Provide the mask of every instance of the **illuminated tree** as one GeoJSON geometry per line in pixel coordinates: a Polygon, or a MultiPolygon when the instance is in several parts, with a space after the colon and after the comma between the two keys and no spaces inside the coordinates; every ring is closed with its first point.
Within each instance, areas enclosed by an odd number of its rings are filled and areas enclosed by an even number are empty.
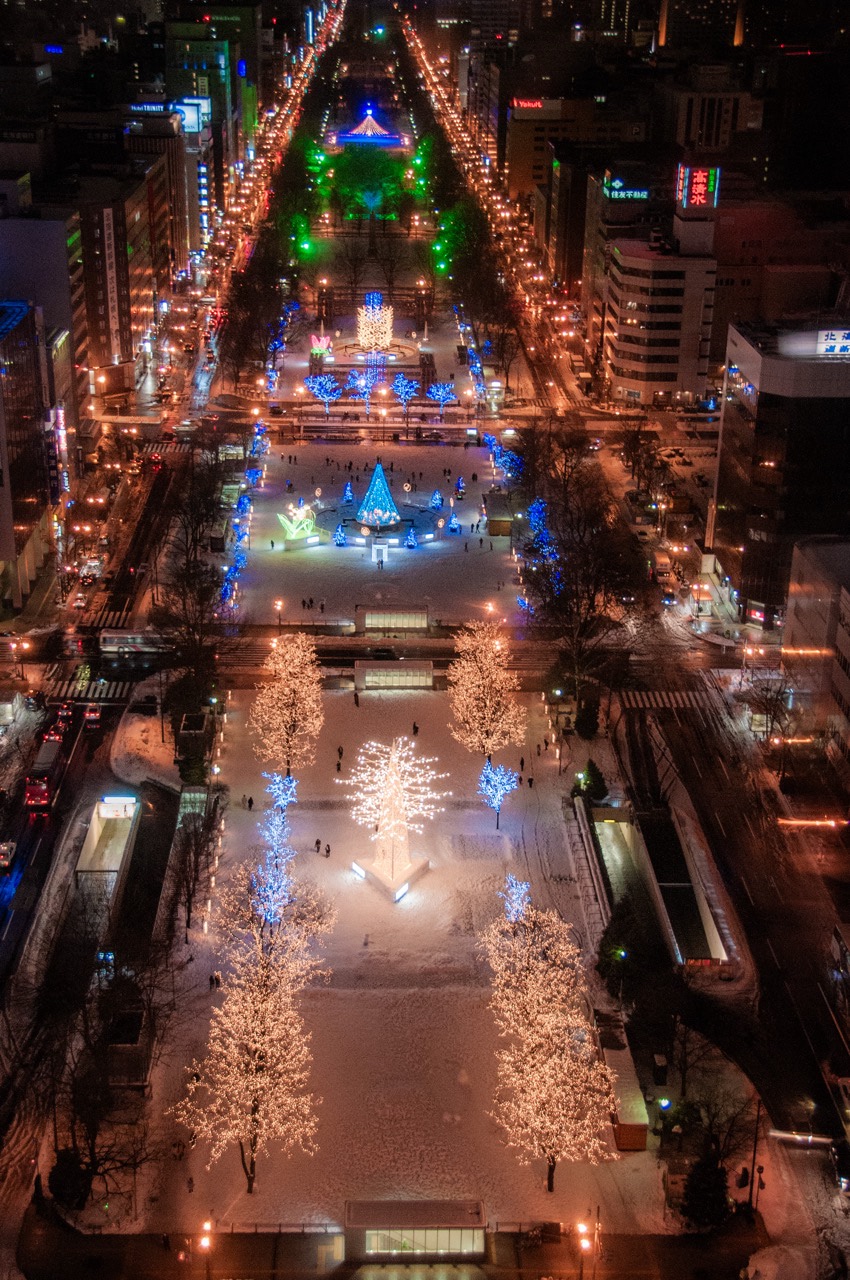
{"type": "Polygon", "coordinates": [[[391,383],[391,388],[395,397],[403,407],[406,420],[408,416],[410,403],[419,393],[420,385],[417,380],[407,378],[402,372],[398,372],[391,383]]]}
{"type": "Polygon", "coordinates": [[[321,675],[314,643],[307,636],[296,634],[276,640],[264,667],[272,677],[267,683],[260,685],[248,719],[248,728],[255,738],[254,752],[262,760],[285,765],[288,776],[294,767],[301,768],[314,762],[316,741],[324,721],[321,692],[321,675]]]}
{"type": "Polygon", "coordinates": [[[440,383],[434,383],[429,386],[427,390],[427,398],[433,401],[439,405],[440,413],[440,419],[442,422],[444,415],[444,411],[446,404],[456,401],[457,397],[455,393],[454,384],[450,382],[444,382],[440,383]]]}
{"type": "Polygon", "coordinates": [[[385,306],[380,292],[366,293],[365,305],[359,308],[357,314],[357,340],[362,350],[367,352],[388,350],[392,342],[393,318],[394,314],[392,306],[385,306]]]}
{"type": "Polygon", "coordinates": [[[414,526],[411,523],[404,544],[405,548],[410,549],[417,549],[418,543],[414,526]]]}
{"type": "Polygon", "coordinates": [[[388,745],[373,741],[363,744],[349,778],[337,781],[354,793],[352,816],[359,825],[370,828],[375,849],[374,866],[392,880],[410,864],[409,832],[422,833],[423,821],[442,811],[440,801],[451,793],[434,790],[432,783],[447,776],[431,768],[436,758],[416,757],[413,740],[399,736],[388,745]]]}
{"type": "Polygon", "coordinates": [[[353,504],[355,499],[352,482],[348,480],[345,485],[342,500],[343,504],[348,505],[353,504]]]}
{"type": "Polygon", "coordinates": [[[316,375],[310,375],[304,378],[304,385],[311,394],[325,405],[326,416],[329,416],[329,406],[331,402],[336,402],[341,398],[343,390],[336,377],[329,372],[316,375]]]}
{"type": "Polygon", "coordinates": [[[370,416],[371,398],[375,387],[381,378],[375,369],[361,369],[363,370],[354,369],[350,370],[346,388],[350,391],[352,400],[364,402],[367,418],[370,416]]]}
{"type": "Polygon", "coordinates": [[[347,539],[344,527],[342,523],[339,523],[336,527],[333,539],[335,547],[345,547],[347,544],[347,539]]]}
{"type": "Polygon", "coordinates": [[[429,502],[429,507],[433,510],[441,510],[444,504],[444,499],[439,489],[435,489],[432,494],[431,498],[429,502]]]}
{"type": "Polygon", "coordinates": [[[519,744],[524,740],[527,714],[514,695],[520,686],[517,676],[507,668],[508,648],[499,625],[495,622],[482,621],[465,624],[456,637],[457,658],[448,667],[449,697],[453,718],[450,730],[454,738],[469,750],[490,758],[493,752],[511,743],[519,744]]]}
{"type": "Polygon", "coordinates": [[[519,774],[501,765],[494,767],[488,759],[479,778],[478,793],[489,807],[496,812],[496,829],[499,830],[500,811],[504,798],[516,789],[519,783],[519,774]]]}
{"type": "Polygon", "coordinates": [[[572,941],[570,928],[554,912],[535,909],[529,902],[527,887],[509,876],[504,895],[505,912],[484,934],[480,944],[493,973],[493,988],[490,1006],[503,1044],[497,1054],[498,1079],[493,1116],[503,1130],[507,1144],[519,1150],[521,1163],[544,1158],[547,1168],[547,1190],[552,1191],[558,1161],[597,1163],[611,1156],[606,1135],[615,1106],[612,1075],[602,1061],[587,1013],[588,1000],[578,950],[572,941]]]}

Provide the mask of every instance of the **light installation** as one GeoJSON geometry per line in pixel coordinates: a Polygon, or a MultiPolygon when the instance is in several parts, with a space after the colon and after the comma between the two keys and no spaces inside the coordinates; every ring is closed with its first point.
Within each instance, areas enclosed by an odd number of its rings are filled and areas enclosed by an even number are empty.
{"type": "Polygon", "coordinates": [[[435,790],[433,783],[447,776],[432,769],[435,758],[417,757],[413,740],[400,736],[388,744],[368,741],[360,750],[355,767],[348,779],[338,781],[354,793],[352,816],[355,822],[370,829],[374,853],[371,858],[362,858],[353,864],[353,870],[362,877],[369,875],[397,901],[406,893],[411,883],[428,868],[428,859],[410,857],[410,832],[422,834],[424,820],[430,820],[443,809],[440,801],[452,793],[435,790]]]}
{"type": "Polygon", "coordinates": [[[392,496],[382,465],[379,461],[375,466],[365,497],[357,513],[357,521],[362,525],[374,530],[379,528],[393,526],[401,520],[400,514],[392,496]]]}
{"type": "Polygon", "coordinates": [[[432,494],[431,498],[429,502],[429,507],[434,511],[442,509],[444,502],[443,497],[439,489],[435,489],[432,494]]]}
{"type": "Polygon", "coordinates": [[[324,403],[326,416],[329,416],[329,403],[338,401],[342,397],[343,389],[334,375],[329,373],[305,376],[304,383],[307,390],[318,400],[324,403]]]}
{"type": "Polygon", "coordinates": [[[339,523],[336,527],[333,538],[334,545],[338,547],[345,547],[347,544],[347,539],[343,524],[339,523]]]}
{"type": "Polygon", "coordinates": [[[349,505],[354,503],[354,492],[352,483],[350,480],[346,482],[343,493],[342,500],[343,504],[349,505]]]}
{"type": "Polygon", "coordinates": [[[680,163],[677,172],[676,199],[682,209],[703,208],[710,209],[718,206],[721,169],[716,167],[692,167],[680,163]]]}
{"type": "Polygon", "coordinates": [[[457,401],[453,382],[443,382],[441,383],[434,383],[429,386],[427,390],[427,398],[439,404],[440,418],[442,422],[446,404],[457,401]]]}
{"type": "Polygon", "coordinates": [[[383,305],[383,294],[379,291],[372,291],[365,295],[363,306],[358,308],[357,317],[357,341],[363,351],[368,352],[387,351],[392,343],[393,319],[394,312],[392,307],[383,305]]]}
{"type": "Polygon", "coordinates": [[[283,528],[287,540],[297,540],[306,538],[313,535],[315,527],[315,517],[311,506],[297,506],[290,504],[287,513],[278,513],[278,519],[283,528]]]}

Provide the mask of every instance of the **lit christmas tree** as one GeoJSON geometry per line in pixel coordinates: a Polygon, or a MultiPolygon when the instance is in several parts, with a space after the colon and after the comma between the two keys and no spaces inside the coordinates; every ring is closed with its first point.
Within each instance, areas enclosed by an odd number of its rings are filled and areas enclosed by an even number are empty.
{"type": "Polygon", "coordinates": [[[509,872],[506,876],[505,891],[498,894],[505,904],[504,910],[507,921],[511,923],[517,923],[524,915],[530,903],[530,884],[520,880],[509,872]]]}
{"type": "Polygon", "coordinates": [[[527,887],[509,879],[504,893],[505,913],[485,933],[480,943],[493,973],[491,1007],[503,1045],[497,1053],[497,1088],[493,1115],[504,1132],[506,1142],[519,1150],[521,1163],[543,1158],[547,1167],[547,1190],[553,1191],[556,1165],[562,1161],[597,1163],[612,1156],[607,1140],[612,1116],[616,1109],[612,1075],[603,1062],[585,1010],[589,1002],[578,949],[572,941],[570,928],[554,912],[536,910],[528,900],[527,887]]]}
{"type": "Polygon", "coordinates": [[[290,776],[284,776],[278,773],[263,773],[263,777],[269,781],[265,789],[272,797],[274,807],[286,811],[290,804],[297,803],[296,791],[297,787],[297,780],[290,776]]]}
{"type": "Polygon", "coordinates": [[[462,499],[465,494],[465,482],[462,476],[456,480],[455,489],[456,495],[462,499]]]}
{"type": "Polygon", "coordinates": [[[439,489],[435,489],[432,494],[429,504],[431,509],[436,511],[442,509],[444,502],[443,497],[439,489]]]}
{"type": "Polygon", "coordinates": [[[353,504],[355,500],[355,497],[352,483],[349,479],[345,485],[342,500],[343,504],[348,505],[353,504]]]}
{"type": "Polygon", "coordinates": [[[348,779],[338,781],[354,793],[352,816],[358,824],[370,829],[375,850],[372,868],[391,884],[406,876],[412,866],[409,847],[409,832],[422,833],[424,820],[429,820],[443,810],[440,801],[451,793],[434,790],[432,783],[448,775],[437,773],[431,766],[436,762],[434,758],[417,757],[412,739],[400,737],[388,745],[372,741],[360,748],[354,769],[348,779]]]}
{"type": "Polygon", "coordinates": [[[316,740],[323,724],[321,673],[314,644],[307,636],[297,634],[277,640],[264,666],[273,678],[260,687],[248,718],[248,727],[256,740],[254,749],[259,759],[285,765],[287,775],[291,774],[293,766],[298,768],[314,763],[316,740]]]}
{"type": "Polygon", "coordinates": [[[439,405],[440,413],[440,419],[442,422],[444,415],[444,411],[446,404],[456,401],[457,397],[455,393],[454,384],[451,382],[444,382],[440,383],[434,383],[429,386],[427,390],[427,398],[433,401],[439,405]]]}
{"type": "Polygon", "coordinates": [[[414,527],[412,524],[408,530],[404,545],[408,549],[414,549],[418,547],[418,543],[414,527]]]}
{"type": "Polygon", "coordinates": [[[499,829],[501,808],[504,798],[519,787],[519,774],[501,765],[494,767],[488,759],[479,778],[478,793],[489,807],[496,812],[496,829],[499,829]]]}
{"type": "Polygon", "coordinates": [[[482,621],[467,624],[458,632],[455,643],[458,657],[449,665],[447,674],[453,721],[451,728],[452,736],[470,751],[490,757],[492,753],[511,743],[518,744],[524,742],[527,714],[514,695],[520,686],[517,675],[508,669],[509,648],[499,625],[494,622],[482,621]]]}
{"type": "Polygon", "coordinates": [[[329,373],[323,373],[316,375],[310,375],[304,378],[304,385],[316,399],[324,403],[327,417],[329,415],[329,403],[338,401],[342,397],[343,389],[334,375],[329,373]]]}
{"type": "Polygon", "coordinates": [[[357,341],[363,352],[387,351],[392,343],[393,317],[393,307],[383,305],[383,295],[376,290],[365,295],[365,305],[359,308],[357,314],[357,341]]]}
{"type": "Polygon", "coordinates": [[[461,531],[461,527],[456,514],[453,510],[447,527],[447,533],[460,535],[461,531]]]}
{"type": "Polygon", "coordinates": [[[377,462],[374,469],[366,494],[357,514],[357,522],[370,528],[379,528],[396,524],[400,521],[400,514],[393,498],[381,463],[377,462]]]}
{"type": "Polygon", "coordinates": [[[336,547],[345,547],[347,544],[347,540],[345,530],[343,524],[339,523],[336,527],[333,540],[336,547]]]}
{"type": "Polygon", "coordinates": [[[391,388],[395,397],[403,407],[405,418],[408,416],[409,404],[419,393],[420,385],[417,380],[407,378],[402,372],[398,372],[391,383],[391,388]]]}

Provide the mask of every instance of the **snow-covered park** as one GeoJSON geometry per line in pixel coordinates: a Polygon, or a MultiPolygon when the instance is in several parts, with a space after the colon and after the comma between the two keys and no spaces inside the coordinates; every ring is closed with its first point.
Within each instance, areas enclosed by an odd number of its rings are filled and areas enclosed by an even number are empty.
{"type": "MultiPolygon", "coordinates": [[[[544,1161],[525,1167],[503,1141],[490,1113],[494,1103],[496,1033],[488,1007],[490,976],[476,941],[503,906],[497,896],[509,871],[530,883],[532,898],[539,906],[556,908],[583,943],[583,927],[565,830],[564,803],[569,781],[543,743],[546,726],[537,702],[525,697],[529,718],[526,743],[493,757],[517,770],[524,756],[524,785],[506,799],[497,833],[494,815],[475,794],[480,762],[449,736],[446,693],[363,692],[357,707],[350,691],[325,694],[325,723],[318,742],[316,763],[299,777],[297,803],[289,809],[297,878],[323,890],[338,915],[324,951],[331,979],[307,990],[301,1004],[313,1054],[311,1086],[319,1098],[316,1154],[261,1158],[254,1194],[248,1197],[236,1147],[207,1171],[208,1151],[202,1141],[143,1174],[139,1201],[149,1230],[188,1228],[208,1212],[220,1223],[340,1222],[346,1199],[393,1198],[482,1199],[491,1223],[548,1218],[571,1220],[598,1203],[609,1231],[664,1230],[658,1169],[653,1153],[630,1154],[597,1167],[560,1165],[553,1195],[546,1194],[544,1161]],[[351,820],[351,797],[338,782],[346,776],[363,741],[410,734],[416,722],[416,751],[434,758],[450,793],[439,812],[411,842],[411,853],[427,856],[432,868],[398,904],[350,870],[352,861],[368,851],[367,834],[351,820]]],[[[194,928],[180,974],[182,1015],[156,1072],[152,1115],[163,1115],[185,1090],[186,1064],[205,1053],[210,1011],[224,993],[210,990],[208,975],[223,966],[213,902],[213,927],[206,936],[194,928]]],[[[237,690],[229,701],[221,769],[231,794],[219,888],[245,859],[259,861],[258,817],[267,796],[245,727],[253,693],[237,690]],[[253,813],[242,807],[243,794],[254,799],[253,813]]],[[[160,1135],[166,1150],[182,1133],[171,1117],[160,1135]]]]}

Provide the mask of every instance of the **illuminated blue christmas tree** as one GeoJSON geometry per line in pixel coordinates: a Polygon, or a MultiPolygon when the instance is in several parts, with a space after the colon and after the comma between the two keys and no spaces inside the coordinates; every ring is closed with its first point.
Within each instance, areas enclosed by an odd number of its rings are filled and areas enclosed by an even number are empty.
{"type": "Polygon", "coordinates": [[[530,903],[530,882],[523,882],[509,872],[506,877],[505,891],[498,894],[505,904],[505,916],[509,923],[518,923],[525,915],[526,910],[530,903]]]}
{"type": "Polygon", "coordinates": [[[463,497],[465,493],[465,482],[462,476],[457,479],[455,486],[455,490],[458,497],[463,497]]]}
{"type": "Polygon", "coordinates": [[[398,372],[392,382],[391,388],[395,397],[402,406],[407,417],[409,402],[419,394],[420,385],[417,380],[407,378],[403,373],[398,372]]]}
{"type": "Polygon", "coordinates": [[[379,461],[375,466],[366,494],[357,514],[358,522],[371,528],[377,528],[394,525],[400,521],[400,515],[391,493],[382,465],[379,461]]]}
{"type": "Polygon", "coordinates": [[[335,376],[329,372],[305,377],[304,384],[308,391],[318,400],[324,403],[327,417],[329,415],[329,403],[335,402],[341,398],[343,390],[335,376]]]}
{"type": "Polygon", "coordinates": [[[456,513],[453,511],[446,531],[453,534],[461,534],[461,528],[456,513]]]}
{"type": "Polygon", "coordinates": [[[333,540],[336,547],[345,547],[347,544],[346,534],[342,523],[339,523],[335,530],[333,540]]]}
{"type": "Polygon", "coordinates": [[[404,546],[409,549],[413,549],[417,548],[418,544],[414,527],[412,524],[409,528],[405,541],[404,546]]]}
{"type": "Polygon", "coordinates": [[[342,499],[343,504],[348,505],[353,504],[355,499],[352,482],[350,480],[346,482],[342,499]]]}
{"type": "Polygon", "coordinates": [[[442,421],[444,414],[445,405],[449,403],[457,400],[453,382],[432,383],[428,388],[427,393],[427,398],[435,402],[439,405],[440,413],[440,420],[442,421]]]}
{"type": "Polygon", "coordinates": [[[505,797],[517,788],[519,781],[519,774],[501,765],[494,767],[489,760],[485,764],[479,778],[478,793],[487,805],[496,812],[496,828],[499,829],[500,810],[505,797]]]}
{"type": "Polygon", "coordinates": [[[443,497],[439,489],[435,489],[432,494],[429,504],[430,509],[436,511],[442,509],[444,502],[443,497]]]}

